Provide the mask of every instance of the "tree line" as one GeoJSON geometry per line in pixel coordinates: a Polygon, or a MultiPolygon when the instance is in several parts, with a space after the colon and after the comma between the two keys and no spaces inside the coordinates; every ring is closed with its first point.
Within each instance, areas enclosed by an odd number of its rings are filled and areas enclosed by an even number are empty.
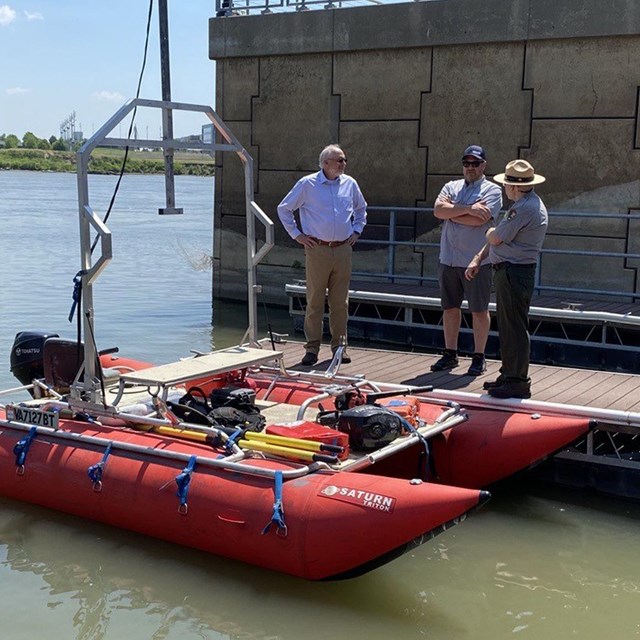
{"type": "Polygon", "coordinates": [[[39,138],[28,130],[21,139],[14,134],[0,134],[0,148],[11,149],[16,148],[54,150],[59,151],[65,151],[70,149],[69,143],[61,138],[57,138],[53,135],[49,138],[39,138]]]}
{"type": "MultiPolygon", "coordinates": [[[[14,134],[0,134],[0,170],[18,170],[72,172],[76,172],[76,160],[75,153],[85,140],[68,141],[52,136],[48,139],[35,136],[32,132],[26,132],[21,139],[14,134]]],[[[175,155],[174,169],[175,175],[185,175],[208,176],[214,175],[215,165],[212,159],[197,153],[183,152],[175,155]]],[[[165,166],[161,151],[141,154],[134,150],[127,157],[125,172],[141,174],[165,173],[165,166]]],[[[97,149],[89,161],[89,172],[101,174],[119,174],[122,168],[124,150],[97,149]]]]}

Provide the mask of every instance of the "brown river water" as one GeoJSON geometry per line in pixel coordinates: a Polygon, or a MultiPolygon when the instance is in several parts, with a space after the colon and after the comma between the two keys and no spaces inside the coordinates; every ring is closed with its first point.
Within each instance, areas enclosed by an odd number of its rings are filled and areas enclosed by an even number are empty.
{"type": "MultiPolygon", "coordinates": [[[[499,487],[491,501],[477,514],[399,559],[360,578],[342,582],[310,583],[32,506],[0,498],[0,638],[8,640],[226,639],[408,639],[455,640],[640,638],[640,505],[518,480],[499,487]]],[[[205,350],[238,342],[246,326],[244,305],[216,305],[212,315],[210,300],[211,271],[203,267],[211,250],[211,181],[203,178],[177,178],[178,205],[187,211],[183,217],[158,218],[163,182],[162,176],[127,176],[109,223],[114,235],[114,261],[99,280],[96,292],[96,332],[99,348],[119,345],[121,353],[161,363],[187,355],[190,348],[205,350]]],[[[16,331],[48,330],[73,338],[75,327],[67,322],[74,274],[79,269],[75,175],[0,171],[0,258],[3,292],[0,310],[0,387],[17,386],[9,371],[9,353],[16,331]]],[[[94,210],[103,212],[113,189],[113,177],[91,177],[94,210]]],[[[291,329],[286,313],[270,311],[273,329],[284,333],[291,329]]]]}

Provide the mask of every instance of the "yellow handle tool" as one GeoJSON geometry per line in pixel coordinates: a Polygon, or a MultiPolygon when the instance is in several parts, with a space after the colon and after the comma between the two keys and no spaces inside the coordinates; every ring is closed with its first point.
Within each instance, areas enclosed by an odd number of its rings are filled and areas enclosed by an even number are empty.
{"type": "MultiPolygon", "coordinates": [[[[318,453],[325,446],[331,446],[341,451],[342,447],[327,445],[318,442],[254,432],[245,432],[244,439],[237,440],[237,445],[241,448],[262,451],[307,462],[318,461],[335,464],[340,460],[335,456],[318,453]]],[[[216,436],[202,432],[165,426],[154,426],[152,430],[159,434],[209,444],[215,447],[218,442],[216,436]]]]}
{"type": "Polygon", "coordinates": [[[158,434],[180,438],[208,444],[212,444],[212,439],[214,437],[209,434],[202,432],[186,429],[180,429],[172,427],[158,426],[153,426],[152,430],[158,434]]]}
{"type": "Polygon", "coordinates": [[[251,449],[285,457],[293,458],[307,462],[325,462],[331,464],[337,464],[339,461],[336,456],[326,455],[304,450],[283,446],[279,446],[269,443],[256,440],[239,440],[237,444],[242,448],[247,449],[251,449]]]}
{"type": "Polygon", "coordinates": [[[284,446],[311,451],[328,451],[338,453],[342,453],[344,449],[341,446],[328,444],[315,441],[259,432],[246,431],[243,437],[248,440],[257,440],[274,444],[284,446]]]}

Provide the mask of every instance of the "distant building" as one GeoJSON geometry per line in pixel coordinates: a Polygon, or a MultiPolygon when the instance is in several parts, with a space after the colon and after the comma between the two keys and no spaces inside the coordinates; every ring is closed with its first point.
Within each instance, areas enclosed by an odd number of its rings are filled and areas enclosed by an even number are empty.
{"type": "Polygon", "coordinates": [[[200,139],[200,135],[196,134],[192,134],[185,136],[176,138],[179,142],[194,143],[200,143],[201,137],[200,139]]]}
{"type": "Polygon", "coordinates": [[[212,123],[203,125],[202,126],[201,139],[203,144],[213,144],[215,136],[215,128],[212,123]]]}

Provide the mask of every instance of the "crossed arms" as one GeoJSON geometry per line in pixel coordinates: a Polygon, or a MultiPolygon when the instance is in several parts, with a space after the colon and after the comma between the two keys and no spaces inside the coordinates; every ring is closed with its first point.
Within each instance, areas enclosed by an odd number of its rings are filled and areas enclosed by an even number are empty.
{"type": "Polygon", "coordinates": [[[455,223],[462,224],[468,226],[482,226],[491,219],[491,210],[483,200],[479,200],[471,205],[458,204],[454,204],[449,196],[442,194],[436,199],[434,207],[434,216],[439,219],[446,220],[451,220],[455,223]]]}

